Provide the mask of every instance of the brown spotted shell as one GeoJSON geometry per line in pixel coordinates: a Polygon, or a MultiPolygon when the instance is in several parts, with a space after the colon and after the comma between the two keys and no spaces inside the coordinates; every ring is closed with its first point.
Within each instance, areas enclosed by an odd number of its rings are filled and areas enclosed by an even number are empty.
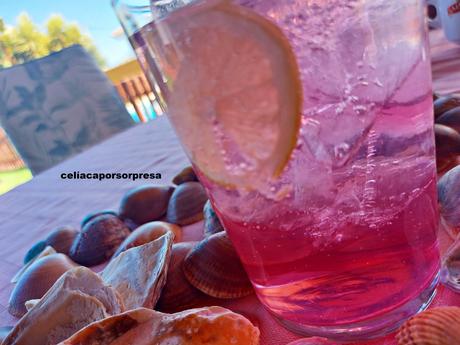
{"type": "Polygon", "coordinates": [[[212,301],[213,299],[191,285],[186,278],[182,270],[182,264],[185,257],[195,246],[199,242],[181,242],[173,245],[172,250],[171,260],[169,265],[167,279],[155,309],[163,312],[172,313],[181,311],[187,309],[202,306],[206,303],[212,301]]]}
{"type": "Polygon", "coordinates": [[[192,167],[190,166],[189,166],[185,168],[173,178],[172,182],[176,185],[179,185],[183,183],[188,182],[198,181],[198,179],[192,167]]]}
{"type": "Polygon", "coordinates": [[[74,262],[69,259],[66,255],[58,253],[43,257],[34,262],[22,275],[16,285],[11,294],[8,306],[8,310],[11,315],[18,317],[23,316],[27,310],[24,304],[29,300],[42,298],[44,295],[65,272],[77,266],[74,262]]]}
{"type": "Polygon", "coordinates": [[[224,229],[214,210],[210,200],[208,200],[204,206],[203,210],[204,220],[204,233],[205,237],[207,237],[211,235],[219,232],[224,231],[224,229]]]}
{"type": "Polygon", "coordinates": [[[396,336],[399,345],[460,345],[460,307],[440,307],[425,311],[415,316],[404,323],[399,330],[396,336]]]}
{"type": "Polygon", "coordinates": [[[202,185],[198,182],[185,182],[177,187],[170,199],[167,212],[166,218],[168,222],[180,225],[188,225],[199,221],[203,219],[203,209],[204,205],[208,199],[207,195],[202,185]]]}
{"type": "Polygon", "coordinates": [[[55,249],[58,253],[62,253],[66,255],[69,255],[71,247],[75,239],[79,232],[78,230],[70,226],[64,226],[54,230],[54,231],[49,234],[45,241],[47,245],[55,249]]]}
{"type": "Polygon", "coordinates": [[[177,225],[164,222],[160,221],[156,221],[147,223],[139,227],[129,235],[116,251],[114,257],[118,256],[120,253],[134,247],[140,246],[147,243],[155,240],[164,235],[168,231],[174,233],[174,242],[180,242],[182,239],[182,228],[177,225]]]}
{"type": "Polygon", "coordinates": [[[122,219],[128,219],[138,225],[141,225],[153,221],[158,220],[164,216],[167,210],[169,200],[175,188],[171,186],[165,186],[145,185],[129,191],[123,197],[120,205],[119,214],[122,219]]]}
{"type": "Polygon", "coordinates": [[[70,251],[70,257],[76,262],[82,265],[89,267],[100,264],[109,259],[110,259],[120,245],[128,236],[131,232],[129,228],[118,217],[111,215],[101,215],[89,221],[75,239],[70,251]]]}
{"type": "Polygon", "coordinates": [[[192,285],[203,292],[213,297],[226,299],[237,298],[249,295],[253,292],[252,286],[239,258],[230,240],[225,232],[220,232],[209,237],[200,242],[186,257],[182,266],[185,276],[192,285]]]}

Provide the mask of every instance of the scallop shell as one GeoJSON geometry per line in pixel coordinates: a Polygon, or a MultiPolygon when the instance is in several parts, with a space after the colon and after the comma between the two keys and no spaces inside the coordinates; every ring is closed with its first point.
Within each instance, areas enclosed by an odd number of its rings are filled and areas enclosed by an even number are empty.
{"type": "Polygon", "coordinates": [[[185,258],[182,266],[185,276],[192,285],[203,292],[213,297],[226,299],[237,298],[249,295],[253,292],[253,288],[237,254],[230,240],[225,232],[220,232],[209,237],[200,242],[185,258]]]}
{"type": "MultiPolygon", "coordinates": [[[[457,166],[448,172],[439,179],[437,186],[440,211],[442,218],[447,224],[449,230],[460,228],[460,166],[457,166]]],[[[456,238],[456,234],[452,234],[452,238],[456,238]]]]}
{"type": "Polygon", "coordinates": [[[442,283],[446,285],[456,291],[460,293],[460,238],[458,238],[451,246],[447,251],[444,256],[442,261],[441,278],[442,283]]]}
{"type": "Polygon", "coordinates": [[[121,313],[124,309],[119,296],[113,288],[104,284],[99,276],[87,268],[80,266],[65,273],[48,291],[40,300],[16,325],[6,338],[2,345],[46,345],[57,344],[92,322],[103,319],[109,316],[121,313]]]}
{"type": "Polygon", "coordinates": [[[217,215],[214,210],[210,201],[209,199],[205,204],[204,207],[203,211],[204,217],[204,233],[205,237],[207,237],[211,235],[225,230],[217,216],[217,215]]]}
{"type": "Polygon", "coordinates": [[[64,226],[56,229],[47,237],[45,241],[47,245],[53,247],[58,253],[62,253],[69,256],[70,249],[75,239],[79,232],[78,230],[72,227],[68,226],[64,226]]]}
{"type": "Polygon", "coordinates": [[[396,336],[399,345],[460,345],[460,308],[456,307],[440,307],[420,313],[404,323],[399,330],[396,336]]]}
{"type": "Polygon", "coordinates": [[[192,167],[190,166],[185,168],[182,171],[174,177],[172,181],[175,185],[179,185],[186,182],[194,182],[198,181],[198,179],[192,167]]]}
{"type": "Polygon", "coordinates": [[[26,254],[23,261],[24,264],[28,264],[30,262],[40,254],[47,246],[46,241],[39,241],[30,248],[26,254]]]}
{"type": "Polygon", "coordinates": [[[164,216],[167,210],[169,200],[174,190],[174,187],[168,186],[145,185],[132,190],[126,193],[123,198],[120,205],[119,214],[122,219],[129,219],[136,224],[141,225],[153,221],[158,220],[164,216]]]}
{"type": "Polygon", "coordinates": [[[182,270],[182,263],[187,254],[196,246],[197,242],[181,242],[183,243],[173,244],[172,251],[171,260],[169,265],[166,283],[161,292],[161,294],[155,309],[162,312],[172,313],[182,311],[186,309],[203,306],[213,301],[213,299],[191,285],[186,278],[182,270]]]}
{"type": "Polygon", "coordinates": [[[164,222],[160,221],[156,221],[147,223],[139,227],[129,235],[116,251],[114,257],[118,256],[122,252],[126,251],[128,249],[142,245],[155,240],[159,238],[168,232],[174,233],[174,242],[180,242],[182,239],[182,229],[177,225],[164,222]]]}
{"type": "Polygon", "coordinates": [[[174,314],[165,314],[155,311],[141,308],[94,323],[83,329],[58,345],[100,344],[104,338],[104,345],[119,344],[191,344],[222,345],[226,344],[241,345],[259,345],[259,330],[255,327],[244,317],[221,307],[207,307],[198,309],[193,309],[174,314]]]}
{"type": "Polygon", "coordinates": [[[57,253],[54,249],[48,245],[45,249],[34,258],[21,268],[11,280],[11,283],[17,283],[20,278],[24,273],[34,262],[43,257],[57,253]]]}
{"type": "Polygon", "coordinates": [[[33,299],[40,299],[65,272],[77,266],[76,264],[63,254],[53,254],[39,259],[28,268],[21,277],[13,290],[9,301],[8,310],[11,315],[18,317],[23,316],[27,311],[24,303],[33,299]]]}
{"type": "Polygon", "coordinates": [[[434,103],[434,108],[435,118],[439,117],[448,111],[452,109],[460,106],[460,99],[456,97],[452,96],[444,96],[446,97],[441,97],[435,100],[434,103]]]}
{"type": "Polygon", "coordinates": [[[439,124],[435,124],[436,153],[437,167],[438,173],[442,173],[450,169],[456,165],[456,159],[460,154],[460,135],[457,131],[452,128],[439,124]]]}
{"type": "Polygon", "coordinates": [[[76,262],[85,266],[92,266],[100,264],[109,259],[110,259],[120,245],[128,236],[131,232],[129,228],[118,217],[111,215],[101,215],[89,221],[75,239],[70,251],[70,257],[76,262]]]}
{"type": "Polygon", "coordinates": [[[458,132],[460,131],[460,106],[455,108],[454,108],[444,113],[438,118],[436,119],[436,123],[439,124],[447,126],[451,128],[452,128],[458,132]]]}
{"type": "Polygon", "coordinates": [[[127,310],[142,307],[153,308],[158,300],[161,290],[165,283],[171,254],[171,250],[174,234],[168,230],[164,235],[157,239],[149,242],[143,245],[131,248],[123,252],[111,261],[104,270],[101,275],[105,283],[115,288],[122,298],[127,310]]]}
{"type": "Polygon", "coordinates": [[[82,228],[90,221],[99,216],[104,215],[109,215],[118,216],[118,215],[115,211],[109,210],[102,210],[104,211],[99,211],[90,213],[86,215],[82,221],[81,220],[80,228],[82,228]]]}
{"type": "Polygon", "coordinates": [[[203,219],[203,208],[208,198],[202,185],[198,182],[185,182],[177,187],[172,195],[168,206],[166,218],[168,222],[180,225],[188,225],[199,221],[203,219]]]}

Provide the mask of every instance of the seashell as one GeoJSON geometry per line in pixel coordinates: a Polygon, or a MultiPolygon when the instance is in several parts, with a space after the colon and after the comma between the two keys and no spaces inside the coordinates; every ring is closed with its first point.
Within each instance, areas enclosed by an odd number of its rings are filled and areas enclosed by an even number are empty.
{"type": "Polygon", "coordinates": [[[124,221],[124,222],[131,231],[133,231],[139,227],[139,225],[135,223],[135,222],[128,218],[126,218],[122,220],[124,221]]]}
{"type": "Polygon", "coordinates": [[[11,280],[11,283],[17,283],[17,282],[23,274],[34,262],[43,257],[53,254],[57,253],[56,252],[53,247],[47,246],[45,249],[34,258],[21,268],[11,280]]]}
{"type": "Polygon", "coordinates": [[[193,249],[197,242],[181,242],[173,245],[172,250],[171,260],[169,265],[166,283],[161,292],[161,294],[155,309],[159,311],[170,313],[178,312],[187,309],[202,306],[212,301],[213,299],[191,285],[186,278],[182,270],[182,263],[187,254],[193,249]]]}
{"type": "Polygon", "coordinates": [[[188,225],[199,221],[203,219],[203,209],[204,205],[208,199],[207,195],[202,185],[198,182],[185,182],[177,187],[172,195],[168,206],[166,218],[168,222],[180,225],[188,225]]]}
{"type": "Polygon", "coordinates": [[[205,237],[207,237],[211,235],[225,230],[222,225],[215,212],[209,199],[205,204],[204,207],[203,211],[204,219],[204,233],[205,237]]]}
{"type": "Polygon", "coordinates": [[[458,132],[460,131],[460,106],[455,108],[454,108],[444,113],[438,118],[436,119],[436,123],[439,124],[452,128],[458,132]]]}
{"type": "Polygon", "coordinates": [[[141,226],[131,233],[120,246],[115,253],[114,257],[118,256],[122,252],[128,249],[142,245],[155,240],[159,238],[168,232],[174,233],[174,242],[180,242],[182,238],[182,228],[176,225],[160,221],[156,221],[147,223],[141,226]]]}
{"type": "Polygon", "coordinates": [[[119,212],[121,219],[129,219],[136,224],[141,225],[152,221],[159,220],[166,212],[169,200],[174,190],[174,187],[166,186],[145,185],[132,190],[126,193],[122,199],[120,206],[119,212]]]}
{"type": "MultiPolygon", "coordinates": [[[[437,185],[439,208],[443,221],[447,224],[449,229],[460,229],[460,166],[457,166],[449,171],[440,178],[437,185]]],[[[455,239],[456,234],[451,236],[455,239]]]]}
{"type": "Polygon", "coordinates": [[[434,101],[434,114],[436,119],[446,112],[452,109],[460,106],[460,98],[452,96],[444,96],[446,97],[441,97],[438,99],[434,101]]]}
{"type": "Polygon", "coordinates": [[[435,124],[436,153],[436,156],[438,173],[444,172],[456,165],[456,159],[460,152],[460,134],[452,128],[439,124],[435,124]]]}
{"type": "Polygon", "coordinates": [[[413,317],[404,323],[400,328],[396,336],[399,345],[460,345],[460,308],[456,307],[440,307],[425,311],[413,317]]]}
{"type": "Polygon", "coordinates": [[[97,217],[101,216],[102,215],[109,215],[118,216],[118,215],[115,211],[109,210],[102,210],[104,211],[99,211],[90,213],[83,218],[85,219],[82,220],[80,225],[81,229],[90,221],[97,217]]]}
{"type": "Polygon", "coordinates": [[[220,232],[209,237],[200,242],[187,256],[184,260],[182,268],[187,279],[193,286],[205,293],[213,297],[226,299],[237,298],[249,295],[253,292],[252,286],[237,254],[230,240],[225,232],[220,232]]]}
{"type": "Polygon", "coordinates": [[[115,216],[106,214],[98,216],[87,223],[75,239],[70,251],[70,257],[76,262],[82,265],[89,266],[93,266],[102,263],[110,258],[121,244],[131,232],[124,222],[115,216]]]}
{"type": "Polygon", "coordinates": [[[4,340],[11,331],[14,328],[11,326],[7,326],[3,327],[0,327],[0,345],[1,345],[4,340]]]}
{"type": "Polygon", "coordinates": [[[19,317],[23,316],[27,311],[25,306],[25,302],[32,299],[42,298],[43,296],[58,279],[67,271],[77,266],[76,264],[63,254],[53,254],[39,259],[28,268],[21,277],[13,290],[9,300],[8,309],[9,313],[14,316],[19,317]]]}
{"type": "Polygon", "coordinates": [[[23,261],[25,265],[31,261],[45,249],[47,245],[46,242],[47,241],[40,241],[38,242],[32,246],[26,254],[23,261]]]}
{"type": "Polygon", "coordinates": [[[442,259],[441,278],[441,282],[445,285],[449,287],[458,292],[460,292],[460,238],[457,239],[449,248],[445,254],[442,259]]]}
{"type": "Polygon", "coordinates": [[[172,181],[175,185],[179,185],[186,182],[197,182],[198,180],[197,176],[196,176],[195,172],[191,166],[187,166],[189,167],[184,168],[181,172],[174,177],[172,181]]]}
{"type": "Polygon", "coordinates": [[[79,232],[78,230],[72,227],[68,226],[64,226],[56,229],[47,237],[45,241],[47,245],[53,247],[58,253],[62,253],[69,256],[70,249],[75,239],[79,232]]]}
{"type": "Polygon", "coordinates": [[[99,339],[104,339],[103,345],[128,344],[196,344],[219,345],[231,344],[236,345],[258,345],[260,332],[250,321],[240,315],[221,307],[208,307],[197,309],[193,309],[174,314],[166,314],[143,308],[129,311],[92,324],[58,345],[102,344],[99,339]]]}
{"type": "Polygon", "coordinates": [[[166,281],[166,276],[171,254],[171,249],[174,237],[173,232],[167,231],[164,235],[157,239],[140,246],[134,247],[123,252],[111,261],[103,271],[101,275],[105,283],[115,288],[122,298],[125,306],[128,310],[140,307],[154,308],[162,289],[166,281]]]}
{"type": "Polygon", "coordinates": [[[104,284],[99,275],[84,267],[80,266],[69,271],[62,276],[30,311],[22,318],[6,338],[2,345],[52,345],[64,340],[92,322],[100,320],[125,311],[121,302],[120,297],[113,288],[104,284]]]}
{"type": "Polygon", "coordinates": [[[298,340],[295,341],[288,344],[289,345],[338,345],[338,344],[329,340],[325,338],[316,337],[312,337],[310,338],[306,338],[298,340]]]}

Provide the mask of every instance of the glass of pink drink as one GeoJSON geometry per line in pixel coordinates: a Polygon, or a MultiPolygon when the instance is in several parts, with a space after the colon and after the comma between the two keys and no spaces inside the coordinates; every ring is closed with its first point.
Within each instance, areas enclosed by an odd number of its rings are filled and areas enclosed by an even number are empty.
{"type": "Polygon", "coordinates": [[[199,0],[153,1],[150,7],[134,6],[147,1],[114,1],[120,18],[143,67],[155,88],[174,127],[209,194],[216,211],[238,252],[259,299],[286,327],[303,334],[324,336],[340,340],[360,340],[381,336],[397,328],[404,320],[427,307],[433,297],[438,278],[439,258],[437,239],[438,218],[430,68],[422,0],[347,0],[199,0]]]}

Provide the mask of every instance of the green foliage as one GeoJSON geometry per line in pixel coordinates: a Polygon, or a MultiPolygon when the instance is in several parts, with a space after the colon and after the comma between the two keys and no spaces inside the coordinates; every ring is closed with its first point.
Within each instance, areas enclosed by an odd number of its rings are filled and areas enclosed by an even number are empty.
{"type": "Polygon", "coordinates": [[[31,19],[27,13],[20,14],[14,27],[8,27],[0,17],[0,67],[7,67],[45,56],[52,52],[58,51],[74,44],[80,44],[86,48],[93,56],[102,68],[106,64],[89,36],[82,33],[79,27],[76,23],[67,23],[61,15],[52,15],[45,25],[45,30],[41,30],[31,19]]]}

